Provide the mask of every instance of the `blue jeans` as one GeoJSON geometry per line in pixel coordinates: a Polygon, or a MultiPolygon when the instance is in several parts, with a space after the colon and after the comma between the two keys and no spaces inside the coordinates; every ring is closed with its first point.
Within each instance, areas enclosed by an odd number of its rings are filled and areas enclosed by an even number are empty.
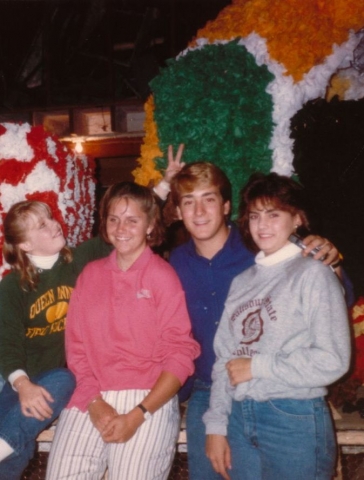
{"type": "Polygon", "coordinates": [[[231,416],[229,420],[228,437],[232,455],[232,469],[229,473],[232,480],[329,480],[334,474],[336,455],[336,447],[334,430],[328,406],[322,397],[309,400],[277,399],[264,402],[257,402],[251,399],[246,399],[240,402],[233,401],[231,416]]]}
{"type": "Polygon", "coordinates": [[[75,387],[75,380],[73,374],[68,370],[64,368],[57,368],[30,378],[31,381],[45,388],[52,396],[54,400],[50,405],[53,410],[52,418],[41,421],[34,418],[24,416],[21,412],[18,393],[13,390],[9,383],[6,383],[0,394],[0,438],[4,439],[15,451],[0,463],[0,480],[19,480],[29,461],[33,457],[35,448],[36,439],[39,433],[43,430],[57,418],[62,410],[67,404],[72,394],[75,387]]]}
{"type": "Polygon", "coordinates": [[[186,423],[188,459],[189,480],[220,480],[223,478],[213,470],[210,460],[206,457],[205,448],[205,443],[206,439],[205,432],[205,426],[202,420],[203,415],[209,407],[210,393],[210,385],[199,380],[195,380],[193,390],[187,406],[186,423]]]}

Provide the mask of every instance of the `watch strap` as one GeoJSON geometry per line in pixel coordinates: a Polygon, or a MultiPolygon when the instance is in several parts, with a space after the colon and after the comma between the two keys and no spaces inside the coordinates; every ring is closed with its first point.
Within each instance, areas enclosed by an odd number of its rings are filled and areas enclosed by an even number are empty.
{"type": "Polygon", "coordinates": [[[144,405],[140,403],[136,406],[141,409],[143,413],[145,421],[146,420],[147,420],[151,418],[152,416],[152,414],[146,409],[144,405]]]}

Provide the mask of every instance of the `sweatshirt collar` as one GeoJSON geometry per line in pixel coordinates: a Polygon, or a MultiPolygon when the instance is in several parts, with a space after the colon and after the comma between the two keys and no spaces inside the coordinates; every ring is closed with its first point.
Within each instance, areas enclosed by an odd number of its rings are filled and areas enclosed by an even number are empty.
{"type": "Polygon", "coordinates": [[[271,266],[293,257],[297,255],[302,250],[298,246],[292,243],[289,243],[280,249],[276,252],[272,254],[267,256],[261,251],[256,255],[255,260],[256,263],[263,266],[271,266]]]}
{"type": "Polygon", "coordinates": [[[152,250],[148,245],[146,247],[139,257],[136,260],[128,269],[127,271],[123,272],[119,267],[117,263],[117,256],[116,258],[117,253],[116,248],[112,251],[107,260],[107,266],[111,269],[125,274],[129,272],[143,269],[153,254],[152,250]]]}

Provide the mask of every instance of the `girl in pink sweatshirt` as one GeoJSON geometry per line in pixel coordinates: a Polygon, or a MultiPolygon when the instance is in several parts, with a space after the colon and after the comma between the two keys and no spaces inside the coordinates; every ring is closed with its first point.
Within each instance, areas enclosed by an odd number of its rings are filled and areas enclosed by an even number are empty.
{"type": "Polygon", "coordinates": [[[191,338],[189,319],[183,291],[177,276],[170,265],[151,251],[150,246],[160,243],[162,231],[159,210],[149,189],[127,182],[110,186],[103,199],[100,211],[102,236],[115,247],[109,257],[93,262],[86,267],[79,278],[71,299],[66,334],[66,350],[68,365],[77,378],[76,389],[67,407],[61,415],[48,464],[47,479],[76,478],[95,478],[108,468],[110,480],[124,478],[129,480],[152,479],[166,479],[172,463],[179,426],[179,411],[176,393],[187,377],[193,373],[193,361],[200,353],[199,345],[191,338]]]}

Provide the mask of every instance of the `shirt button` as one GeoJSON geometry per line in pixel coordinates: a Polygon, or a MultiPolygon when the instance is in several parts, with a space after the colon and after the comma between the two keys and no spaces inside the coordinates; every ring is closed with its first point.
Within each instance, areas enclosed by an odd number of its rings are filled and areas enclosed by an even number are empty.
{"type": "Polygon", "coordinates": [[[216,293],[217,292],[212,292],[211,294],[213,297],[216,293]]]}

